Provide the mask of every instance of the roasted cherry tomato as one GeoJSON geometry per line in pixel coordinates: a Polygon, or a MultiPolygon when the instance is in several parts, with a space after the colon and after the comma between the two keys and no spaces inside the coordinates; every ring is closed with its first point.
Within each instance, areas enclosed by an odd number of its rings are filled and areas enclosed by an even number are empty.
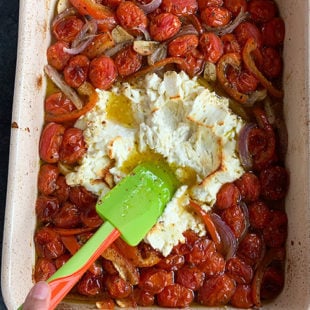
{"type": "Polygon", "coordinates": [[[283,44],[285,35],[285,26],[284,22],[281,18],[277,17],[276,17],[271,20],[263,25],[262,30],[262,39],[264,44],[268,46],[277,47],[275,46],[280,46],[283,44]]]}
{"type": "Polygon", "coordinates": [[[237,285],[235,292],[232,296],[230,302],[234,307],[241,308],[251,308],[253,305],[252,290],[250,285],[244,284],[241,284],[237,285]]]}
{"type": "Polygon", "coordinates": [[[74,186],[76,187],[71,187],[69,195],[70,200],[75,204],[82,210],[82,209],[90,207],[94,205],[97,201],[97,196],[94,195],[94,194],[87,190],[82,186],[74,186]]]}
{"type": "Polygon", "coordinates": [[[59,234],[56,233],[52,228],[46,227],[42,227],[36,231],[35,236],[34,238],[37,252],[40,257],[44,257],[50,259],[54,259],[64,254],[65,250],[63,243],[61,241],[59,234]]]}
{"type": "Polygon", "coordinates": [[[212,277],[224,273],[225,269],[225,260],[223,256],[219,253],[217,251],[206,257],[206,260],[199,264],[198,267],[201,271],[203,271],[206,277],[212,277]]]}
{"type": "Polygon", "coordinates": [[[241,198],[241,195],[239,190],[237,186],[232,183],[224,183],[226,184],[222,185],[216,196],[216,207],[220,209],[226,209],[234,205],[237,205],[241,198]]]}
{"type": "Polygon", "coordinates": [[[251,19],[255,21],[257,23],[263,23],[268,21],[275,17],[277,13],[277,8],[276,3],[272,0],[251,0],[248,5],[248,10],[251,16],[251,19]]]}
{"type": "Polygon", "coordinates": [[[124,298],[128,296],[132,293],[132,289],[133,289],[131,284],[123,279],[118,275],[108,275],[106,280],[105,281],[105,285],[110,296],[114,298],[124,298]]]}
{"type": "Polygon", "coordinates": [[[139,305],[145,307],[151,306],[154,304],[155,300],[155,299],[154,295],[149,292],[142,290],[139,288],[135,288],[134,291],[134,299],[137,303],[139,305]]]}
{"type": "Polygon", "coordinates": [[[185,261],[185,259],[183,255],[177,254],[171,254],[161,260],[157,265],[160,269],[163,269],[168,271],[172,270],[175,271],[179,269],[184,265],[185,261]]]}
{"type": "Polygon", "coordinates": [[[83,84],[86,80],[88,75],[90,61],[89,60],[86,56],[82,55],[76,55],[71,58],[68,63],[65,67],[63,72],[65,81],[68,85],[72,87],[77,88],[83,84]]]}
{"type": "Polygon", "coordinates": [[[222,36],[221,35],[221,39],[223,43],[224,53],[240,53],[241,51],[240,45],[239,44],[237,40],[235,35],[231,33],[229,33],[222,36]]]}
{"type": "Polygon", "coordinates": [[[62,41],[58,41],[47,48],[47,58],[48,64],[49,64],[53,67],[58,70],[63,70],[66,65],[71,57],[72,56],[68,53],[64,51],[64,48],[69,48],[69,44],[66,42],[62,41]]]}
{"type": "Polygon", "coordinates": [[[74,164],[81,160],[87,149],[86,145],[84,141],[83,132],[81,129],[72,127],[65,130],[63,137],[62,143],[59,151],[60,161],[66,164],[74,164]]]}
{"type": "Polygon", "coordinates": [[[59,174],[59,170],[57,166],[49,164],[45,164],[40,166],[40,168],[38,178],[38,188],[39,192],[45,195],[50,195],[55,191],[57,186],[56,183],[59,174]]]}
{"type": "Polygon", "coordinates": [[[224,221],[231,229],[235,236],[237,238],[241,237],[246,228],[245,216],[241,207],[237,204],[236,204],[222,211],[221,216],[221,217],[224,221]]]}
{"type": "Polygon", "coordinates": [[[185,59],[187,67],[185,68],[181,65],[179,66],[181,70],[183,70],[191,77],[193,77],[201,73],[204,67],[204,62],[205,64],[204,56],[196,49],[194,49],[190,52],[186,53],[183,57],[185,59]]]}
{"type": "Polygon", "coordinates": [[[198,292],[198,302],[206,306],[213,306],[213,307],[225,305],[229,302],[234,293],[236,288],[234,280],[225,274],[220,275],[206,279],[203,285],[198,292]]]}
{"type": "Polygon", "coordinates": [[[253,278],[253,270],[251,266],[247,264],[241,259],[238,257],[234,257],[229,259],[226,263],[226,272],[229,277],[233,279],[239,284],[250,284],[253,278]]]}
{"type": "Polygon", "coordinates": [[[98,57],[93,59],[90,63],[89,74],[89,78],[91,82],[94,86],[95,87],[105,90],[109,89],[112,85],[116,79],[118,74],[117,69],[115,65],[113,60],[109,57],[105,56],[100,56],[98,57]]]}
{"type": "Polygon", "coordinates": [[[71,43],[75,38],[82,28],[84,24],[82,20],[75,16],[69,16],[62,19],[56,23],[53,27],[53,33],[57,40],[66,42],[71,43]]]}
{"type": "Polygon", "coordinates": [[[88,271],[83,275],[77,286],[77,289],[80,294],[88,296],[94,296],[99,294],[103,292],[104,288],[103,289],[104,283],[103,275],[97,276],[88,271]]]}
{"type": "Polygon", "coordinates": [[[237,252],[237,256],[243,260],[246,263],[252,266],[253,266],[260,262],[264,253],[264,246],[262,238],[257,234],[253,233],[248,233],[241,241],[238,248],[237,252]]]}
{"type": "Polygon", "coordinates": [[[262,49],[263,62],[262,65],[262,71],[267,78],[271,79],[280,77],[283,67],[283,62],[281,57],[278,51],[275,49],[271,47],[267,47],[262,49]]]}
{"type": "Polygon", "coordinates": [[[223,0],[198,0],[198,6],[200,11],[201,11],[208,7],[221,7],[223,4],[223,0]]]}
{"type": "Polygon", "coordinates": [[[208,256],[212,255],[216,250],[214,242],[206,238],[199,238],[194,244],[190,252],[191,253],[186,254],[185,257],[187,262],[191,264],[197,264],[201,263],[206,260],[208,256]]]}
{"type": "Polygon", "coordinates": [[[192,50],[197,48],[199,42],[198,37],[197,35],[192,35],[188,34],[190,35],[184,35],[177,38],[171,41],[168,46],[168,53],[172,56],[177,56],[175,57],[183,56],[192,51],[192,50]]]}
{"type": "Polygon", "coordinates": [[[275,266],[271,266],[269,267],[268,267],[264,274],[262,281],[261,290],[261,298],[266,299],[272,299],[276,297],[280,294],[283,289],[284,285],[284,271],[280,268],[275,266]]]}
{"type": "Polygon", "coordinates": [[[191,14],[195,14],[198,8],[198,4],[196,0],[163,0],[161,5],[161,9],[165,12],[168,12],[178,16],[182,16],[191,14]]]}
{"type": "Polygon", "coordinates": [[[60,203],[65,202],[69,197],[70,187],[66,182],[66,180],[64,176],[61,175],[57,178],[56,183],[56,188],[53,194],[53,195],[57,197],[60,203]]]}
{"type": "Polygon", "coordinates": [[[51,122],[46,125],[43,130],[41,134],[39,145],[39,152],[40,158],[44,161],[48,163],[56,163],[58,162],[60,157],[59,152],[61,144],[63,139],[63,135],[65,131],[65,127],[59,124],[51,122]]]}
{"type": "Polygon", "coordinates": [[[248,205],[249,216],[250,226],[256,229],[261,229],[265,228],[270,220],[271,216],[271,213],[269,208],[265,202],[261,201],[256,201],[248,205]]]}
{"type": "Polygon", "coordinates": [[[237,40],[241,47],[243,47],[249,38],[254,38],[259,48],[262,44],[262,35],[260,31],[256,25],[247,21],[244,22],[240,23],[234,31],[234,33],[236,36],[237,40]]]}
{"type": "Polygon", "coordinates": [[[174,36],[180,30],[181,24],[179,18],[175,15],[171,13],[161,13],[153,18],[150,23],[149,29],[151,37],[155,40],[158,41],[164,41],[174,36]]]}
{"type": "Polygon", "coordinates": [[[35,209],[37,218],[40,223],[46,223],[51,222],[56,213],[58,212],[59,208],[59,201],[56,197],[50,196],[39,195],[36,201],[35,209]]]}
{"type": "Polygon", "coordinates": [[[102,220],[96,211],[95,206],[95,204],[91,205],[90,204],[87,208],[83,208],[83,210],[81,210],[81,214],[80,217],[82,222],[85,226],[95,228],[100,226],[103,222],[102,220]]]}
{"type": "Polygon", "coordinates": [[[199,44],[206,61],[213,62],[211,63],[216,63],[222,55],[223,53],[223,44],[220,38],[215,34],[211,32],[207,32],[209,33],[205,33],[200,36],[199,44]]]}
{"type": "Polygon", "coordinates": [[[45,258],[39,258],[36,263],[34,273],[34,278],[35,282],[44,281],[48,280],[56,271],[56,267],[52,260],[45,258]]]}
{"type": "Polygon", "coordinates": [[[259,198],[261,191],[261,186],[260,182],[258,178],[255,174],[250,172],[245,172],[240,178],[235,181],[236,186],[238,187],[241,194],[242,198],[245,202],[251,202],[255,201],[259,198]]]}
{"type": "Polygon", "coordinates": [[[204,272],[199,269],[195,266],[185,265],[176,272],[176,283],[177,283],[185,287],[194,291],[198,290],[202,285],[204,280],[205,276],[204,272]]]}
{"type": "Polygon", "coordinates": [[[241,10],[244,12],[248,11],[247,10],[247,1],[245,0],[224,0],[224,7],[228,9],[233,15],[233,16],[237,16],[240,12],[241,10]]]}
{"type": "Polygon", "coordinates": [[[259,177],[261,185],[261,192],[263,197],[268,200],[279,200],[284,198],[287,192],[288,187],[289,183],[289,177],[287,172],[285,168],[280,166],[272,166],[261,171],[259,177]]]}
{"type": "Polygon", "coordinates": [[[122,1],[117,8],[116,13],[117,18],[121,26],[125,28],[127,30],[134,34],[138,34],[140,32],[139,28],[142,29],[146,29],[148,21],[148,20],[145,14],[142,9],[139,8],[134,2],[130,1],[122,1]]]}
{"type": "Polygon", "coordinates": [[[194,295],[193,291],[180,285],[181,284],[173,284],[165,287],[162,292],[160,292],[157,296],[157,301],[159,305],[160,306],[164,307],[177,308],[183,308],[188,307],[193,300],[194,299],[194,295]]]}
{"type": "Polygon", "coordinates": [[[75,105],[73,104],[71,100],[66,97],[62,92],[57,92],[48,96],[45,101],[45,112],[51,113],[55,115],[59,115],[64,114],[68,112],[70,112],[76,109],[75,105]]]}
{"type": "Polygon", "coordinates": [[[58,213],[54,216],[53,221],[53,222],[57,227],[66,228],[72,228],[76,227],[81,223],[80,216],[80,212],[76,205],[68,201],[63,203],[58,213]]]}
{"type": "Polygon", "coordinates": [[[168,273],[166,270],[154,268],[150,268],[148,269],[143,269],[140,276],[139,286],[140,288],[153,294],[156,294],[162,291],[167,284],[167,277],[168,273]]]}
{"type": "Polygon", "coordinates": [[[134,73],[140,69],[142,65],[142,56],[133,50],[132,46],[128,46],[123,49],[117,53],[114,59],[115,64],[117,68],[117,70],[120,76],[124,77],[134,73]]]}
{"type": "Polygon", "coordinates": [[[214,27],[214,28],[218,27],[222,27],[226,25],[230,22],[231,18],[231,14],[230,11],[222,7],[206,7],[201,13],[201,19],[204,24],[210,27],[214,27]]]}

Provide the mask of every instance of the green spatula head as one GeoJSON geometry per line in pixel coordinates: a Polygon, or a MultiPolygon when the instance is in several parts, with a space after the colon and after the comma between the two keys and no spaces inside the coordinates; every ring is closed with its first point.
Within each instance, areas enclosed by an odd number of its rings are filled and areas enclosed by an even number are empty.
{"type": "Polygon", "coordinates": [[[125,178],[118,184],[107,194],[98,201],[96,206],[97,212],[104,220],[109,222],[120,231],[122,238],[130,245],[137,245],[144,237],[156,222],[158,218],[162,213],[165,206],[171,199],[178,185],[178,182],[173,172],[165,165],[150,163],[143,163],[136,167],[129,176],[125,178]]]}

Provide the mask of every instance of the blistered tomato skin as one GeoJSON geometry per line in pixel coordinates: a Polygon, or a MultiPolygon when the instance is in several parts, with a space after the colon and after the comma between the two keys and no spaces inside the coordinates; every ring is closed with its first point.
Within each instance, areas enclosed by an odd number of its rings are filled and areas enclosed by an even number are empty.
{"type": "Polygon", "coordinates": [[[237,186],[236,186],[232,183],[225,183],[220,189],[217,194],[216,199],[216,207],[222,210],[230,207],[235,205],[239,202],[241,197],[240,192],[237,186]]]}
{"type": "Polygon", "coordinates": [[[144,30],[147,26],[148,21],[146,16],[142,9],[140,9],[137,5],[130,1],[123,1],[118,6],[116,11],[116,15],[121,26],[130,31],[134,34],[138,34],[139,32],[139,28],[144,28],[144,30]]]}
{"type": "Polygon", "coordinates": [[[177,283],[185,287],[194,291],[198,290],[202,285],[205,277],[205,274],[201,270],[196,267],[188,265],[185,265],[177,271],[176,276],[176,283],[177,283]]]}
{"type": "Polygon", "coordinates": [[[237,257],[234,257],[229,259],[226,263],[226,274],[230,276],[229,277],[233,279],[239,284],[250,284],[253,278],[253,271],[252,267],[248,264],[247,264],[241,259],[237,257]]]}
{"type": "Polygon", "coordinates": [[[140,69],[142,65],[142,56],[133,50],[132,46],[130,46],[126,47],[117,53],[114,59],[115,64],[118,72],[120,76],[125,77],[130,75],[134,73],[140,69]]]}
{"type": "Polygon", "coordinates": [[[75,128],[72,127],[65,130],[62,142],[59,153],[60,161],[66,164],[74,164],[81,160],[87,149],[86,145],[84,141],[83,132],[81,129],[75,128]]]}
{"type": "Polygon", "coordinates": [[[224,7],[228,9],[233,15],[233,16],[237,16],[239,14],[241,10],[244,12],[248,11],[247,10],[247,0],[224,0],[224,7]]]}
{"type": "Polygon", "coordinates": [[[165,307],[176,308],[180,307],[181,308],[188,307],[193,300],[194,299],[194,295],[193,291],[189,289],[178,284],[171,284],[173,285],[166,286],[162,292],[157,295],[157,299],[159,306],[165,307]]]}
{"type": "Polygon", "coordinates": [[[223,48],[223,44],[219,37],[215,34],[211,32],[207,33],[204,33],[204,34],[200,36],[199,44],[206,61],[208,61],[212,63],[216,63],[220,58],[223,54],[224,49],[223,48]]]}
{"type": "Polygon", "coordinates": [[[97,202],[97,196],[96,196],[92,193],[86,190],[84,187],[80,186],[75,186],[70,189],[69,195],[70,201],[77,205],[80,209],[87,208],[93,205],[97,202]]]}
{"type": "Polygon", "coordinates": [[[100,294],[102,290],[103,286],[103,277],[94,275],[91,272],[87,271],[83,276],[77,286],[77,289],[80,294],[88,296],[94,296],[100,294]]]}
{"type": "Polygon", "coordinates": [[[38,189],[41,194],[48,195],[52,194],[55,190],[56,190],[57,186],[56,182],[59,174],[59,170],[57,166],[48,164],[45,164],[40,167],[38,178],[38,189]]]}
{"type": "Polygon", "coordinates": [[[198,301],[203,305],[213,307],[225,305],[227,304],[233,295],[236,289],[235,282],[230,277],[225,274],[217,276],[206,279],[203,285],[198,292],[198,301]]]}
{"type": "Polygon", "coordinates": [[[49,196],[39,195],[36,201],[35,209],[37,218],[40,223],[47,223],[52,221],[54,216],[56,215],[59,209],[60,204],[58,199],[56,198],[58,197],[49,196]]]}
{"type": "Polygon", "coordinates": [[[251,15],[251,17],[255,22],[260,23],[268,22],[269,21],[276,16],[277,12],[277,8],[276,3],[272,0],[251,0],[248,5],[248,10],[251,15]]]}
{"type": "Polygon", "coordinates": [[[235,236],[237,238],[241,237],[245,229],[246,225],[245,220],[245,216],[242,209],[239,205],[236,204],[226,209],[221,213],[221,217],[224,221],[231,229],[235,236]]]}
{"type": "Polygon", "coordinates": [[[163,0],[161,5],[161,9],[165,12],[168,12],[178,16],[185,16],[190,14],[194,14],[196,13],[198,8],[198,4],[196,0],[163,0]]]}
{"type": "Polygon", "coordinates": [[[36,282],[49,280],[48,279],[56,272],[56,267],[52,260],[44,258],[39,258],[36,263],[36,264],[34,272],[34,278],[36,282]]]}
{"type": "Polygon", "coordinates": [[[114,298],[124,298],[130,295],[132,291],[132,286],[118,275],[109,275],[105,281],[105,284],[110,296],[114,298]]]}
{"type": "Polygon", "coordinates": [[[72,101],[65,97],[65,95],[61,92],[57,92],[48,96],[45,101],[45,112],[51,113],[55,115],[59,115],[64,114],[68,112],[70,112],[76,109],[76,108],[72,102],[72,101]]]}
{"type": "Polygon", "coordinates": [[[51,122],[46,125],[43,130],[41,134],[39,145],[39,152],[40,158],[44,161],[48,163],[56,163],[58,162],[60,157],[59,153],[61,144],[63,139],[63,136],[65,131],[65,127],[59,124],[51,122]]]}
{"type": "Polygon", "coordinates": [[[243,47],[249,38],[254,38],[259,48],[262,44],[262,35],[260,31],[256,25],[252,23],[245,21],[238,25],[238,27],[234,30],[234,34],[236,35],[237,40],[239,43],[241,47],[243,47]]]}
{"type": "Polygon", "coordinates": [[[64,51],[64,48],[69,48],[69,44],[67,42],[61,41],[57,41],[57,42],[50,46],[47,50],[47,58],[48,64],[49,64],[57,70],[63,70],[66,65],[71,57],[71,55],[64,51]]]}
{"type": "Polygon", "coordinates": [[[201,18],[202,22],[206,24],[207,26],[216,28],[217,27],[222,27],[226,25],[230,22],[231,18],[231,13],[227,9],[220,7],[206,7],[201,13],[201,18]]]}
{"type": "Polygon", "coordinates": [[[90,63],[89,74],[89,78],[92,84],[97,88],[99,88],[103,90],[106,90],[110,88],[118,76],[117,69],[113,60],[110,58],[106,56],[100,56],[98,57],[93,59],[90,63]]]}
{"type": "Polygon", "coordinates": [[[179,31],[181,27],[181,23],[178,17],[175,15],[171,13],[161,13],[153,18],[150,23],[149,29],[151,37],[155,40],[158,41],[164,41],[172,37],[179,31]]]}
{"type": "Polygon", "coordinates": [[[221,7],[223,4],[223,0],[198,0],[198,6],[200,11],[201,11],[208,7],[221,7]]]}
{"type": "Polygon", "coordinates": [[[53,218],[53,222],[57,227],[66,228],[72,228],[76,227],[81,223],[80,216],[80,212],[76,205],[68,201],[64,203],[63,203],[59,211],[53,218]]]}
{"type": "Polygon", "coordinates": [[[196,35],[183,35],[171,41],[168,46],[168,53],[172,56],[184,56],[188,53],[190,52],[198,46],[198,36],[196,35]]]}
{"type": "Polygon", "coordinates": [[[261,183],[257,176],[254,173],[248,172],[242,175],[239,179],[235,181],[235,185],[238,187],[241,194],[243,200],[248,203],[256,201],[259,197],[261,192],[261,183]]]}
{"type": "Polygon", "coordinates": [[[83,21],[75,16],[69,16],[67,17],[62,19],[53,26],[53,33],[55,37],[57,40],[66,42],[71,43],[75,38],[84,25],[83,21]]]}
{"type": "Polygon", "coordinates": [[[241,308],[251,308],[253,305],[252,290],[250,285],[247,285],[243,284],[241,285],[237,285],[236,290],[232,297],[231,298],[230,302],[234,307],[241,308]]]}

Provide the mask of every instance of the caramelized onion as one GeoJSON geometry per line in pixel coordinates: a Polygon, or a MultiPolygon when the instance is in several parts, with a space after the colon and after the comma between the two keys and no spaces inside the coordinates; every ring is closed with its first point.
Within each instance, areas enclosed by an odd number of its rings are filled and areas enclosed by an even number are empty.
{"type": "Polygon", "coordinates": [[[64,51],[69,54],[74,55],[80,54],[80,53],[84,51],[87,46],[91,43],[96,34],[97,30],[97,25],[96,20],[92,19],[90,20],[86,20],[86,23],[85,23],[80,31],[75,38],[71,45],[71,48],[64,48],[64,51]]]}
{"type": "Polygon", "coordinates": [[[248,137],[250,132],[253,128],[258,127],[253,123],[248,123],[240,130],[238,138],[237,145],[239,156],[240,161],[245,170],[249,170],[251,169],[253,164],[251,155],[250,154],[248,148],[248,137]]]}
{"type": "Polygon", "coordinates": [[[212,212],[211,217],[220,236],[221,240],[222,248],[222,254],[225,256],[227,261],[230,258],[235,255],[237,248],[237,240],[229,226],[222,220],[220,216],[212,212]]]}

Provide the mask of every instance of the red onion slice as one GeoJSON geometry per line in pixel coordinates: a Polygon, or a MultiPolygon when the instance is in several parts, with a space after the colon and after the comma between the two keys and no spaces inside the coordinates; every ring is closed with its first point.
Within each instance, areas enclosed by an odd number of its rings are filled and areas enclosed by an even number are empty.
{"type": "Polygon", "coordinates": [[[248,13],[247,13],[242,10],[241,9],[239,13],[234,20],[229,23],[229,24],[222,27],[211,27],[204,25],[203,25],[206,31],[215,33],[216,34],[220,36],[221,36],[228,33],[232,33],[238,25],[242,22],[248,17],[248,13]]]}
{"type": "Polygon", "coordinates": [[[181,36],[186,35],[197,35],[199,34],[196,28],[191,24],[187,24],[183,26],[182,26],[177,34],[176,34],[168,40],[165,42],[169,42],[168,43],[181,36]]]}
{"type": "Polygon", "coordinates": [[[220,216],[215,213],[211,213],[211,217],[221,238],[222,248],[223,253],[222,254],[226,256],[226,260],[227,260],[235,255],[237,248],[237,240],[229,226],[222,220],[220,216]]]}
{"type": "Polygon", "coordinates": [[[248,123],[240,130],[237,143],[237,147],[241,164],[244,168],[246,170],[250,170],[252,167],[253,161],[252,163],[252,158],[249,152],[248,147],[248,137],[250,132],[253,128],[257,127],[256,124],[252,123],[248,123]]]}
{"type": "Polygon", "coordinates": [[[86,20],[86,22],[71,44],[71,48],[64,48],[64,51],[69,54],[74,55],[81,53],[92,41],[96,34],[97,30],[97,25],[96,20],[92,19],[90,20],[86,20]]]}
{"type": "Polygon", "coordinates": [[[67,85],[62,76],[58,71],[51,66],[47,64],[44,68],[44,70],[47,75],[54,83],[65,95],[68,99],[70,99],[77,109],[81,109],[83,106],[83,102],[78,95],[74,89],[67,85]]]}
{"type": "Polygon", "coordinates": [[[132,44],[132,41],[124,41],[122,42],[117,44],[113,47],[109,49],[108,49],[104,52],[105,56],[112,57],[121,50],[127,46],[127,45],[132,44]]]}
{"type": "Polygon", "coordinates": [[[139,7],[143,10],[145,14],[148,14],[154,11],[161,5],[162,1],[163,0],[152,0],[152,1],[146,4],[138,4],[139,7]]]}
{"type": "Polygon", "coordinates": [[[142,26],[140,26],[132,28],[139,31],[144,35],[145,40],[150,41],[151,39],[151,38],[150,34],[146,28],[142,26]]]}

